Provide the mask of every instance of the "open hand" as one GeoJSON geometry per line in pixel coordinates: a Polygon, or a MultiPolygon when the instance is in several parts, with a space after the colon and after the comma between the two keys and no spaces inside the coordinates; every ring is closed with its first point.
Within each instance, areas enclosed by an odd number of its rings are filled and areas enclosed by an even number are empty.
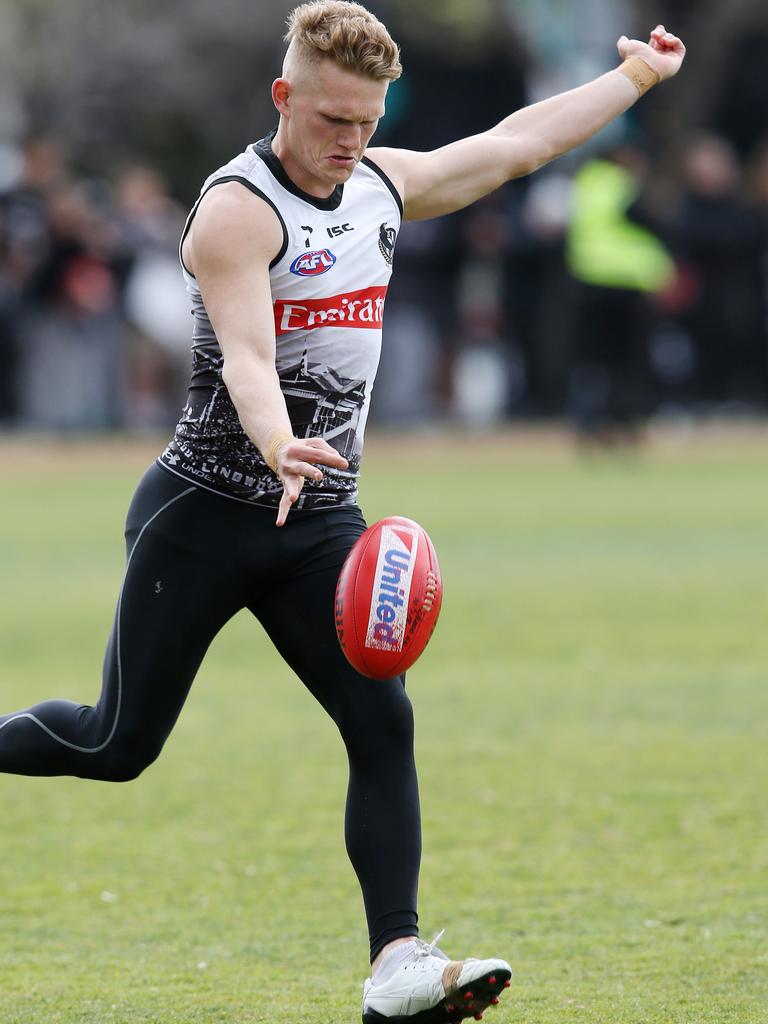
{"type": "Polygon", "coordinates": [[[680,39],[667,31],[663,25],[659,25],[652,31],[648,44],[622,35],[617,43],[618,52],[622,59],[634,56],[639,56],[659,74],[661,81],[670,78],[678,72],[685,56],[686,48],[680,39]]]}
{"type": "Polygon", "coordinates": [[[281,527],[285,523],[288,513],[300,494],[306,478],[319,482],[323,479],[323,474],[318,467],[318,463],[342,470],[348,468],[348,462],[340,453],[324,440],[320,438],[296,439],[288,439],[279,447],[275,455],[277,463],[277,474],[283,484],[283,493],[279,506],[276,525],[281,527]]]}

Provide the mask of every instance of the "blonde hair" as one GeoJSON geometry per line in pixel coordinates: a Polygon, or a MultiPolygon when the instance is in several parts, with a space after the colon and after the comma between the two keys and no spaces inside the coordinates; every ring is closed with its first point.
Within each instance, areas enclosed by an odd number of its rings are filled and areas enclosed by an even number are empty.
{"type": "Polygon", "coordinates": [[[399,58],[399,48],[392,39],[384,25],[372,14],[359,4],[345,0],[312,0],[294,9],[288,17],[288,31],[285,36],[285,41],[298,47],[304,57],[316,61],[325,58],[331,59],[339,66],[377,80],[394,80],[400,77],[402,70],[399,58]]]}

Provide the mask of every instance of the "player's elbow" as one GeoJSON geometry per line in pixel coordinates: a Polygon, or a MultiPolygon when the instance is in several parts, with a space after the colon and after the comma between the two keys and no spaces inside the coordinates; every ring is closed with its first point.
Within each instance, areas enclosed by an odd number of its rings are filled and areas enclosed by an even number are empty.
{"type": "Polygon", "coordinates": [[[254,379],[254,371],[253,360],[246,356],[239,355],[232,357],[225,357],[222,366],[222,380],[236,405],[239,398],[247,392],[254,379]]]}
{"type": "Polygon", "coordinates": [[[243,375],[242,367],[240,367],[237,360],[224,358],[221,374],[223,382],[230,393],[236,390],[239,383],[242,379],[243,375]]]}
{"type": "Polygon", "coordinates": [[[510,156],[510,178],[517,178],[526,176],[535,172],[560,155],[546,139],[534,137],[512,139],[512,150],[510,156]]]}
{"type": "Polygon", "coordinates": [[[544,161],[531,158],[520,161],[516,161],[509,176],[512,179],[527,176],[535,172],[548,161],[544,161]]]}

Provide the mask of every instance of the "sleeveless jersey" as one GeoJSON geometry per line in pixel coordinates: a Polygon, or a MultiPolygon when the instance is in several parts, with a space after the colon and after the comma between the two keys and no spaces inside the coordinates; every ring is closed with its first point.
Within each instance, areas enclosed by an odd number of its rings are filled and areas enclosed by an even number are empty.
{"type": "MultiPolygon", "coordinates": [[[[238,181],[270,205],[282,222],[283,245],[269,267],[276,341],[276,367],[295,437],[322,437],[349,461],[345,472],[323,466],[324,480],[319,484],[308,479],[294,508],[317,509],[355,502],[369,398],[380,355],[384,302],[391,273],[394,247],[402,216],[402,202],[392,183],[373,161],[364,156],[345,185],[338,185],[329,198],[316,198],[302,191],[287,175],[270,144],[275,132],[251,146],[207,179],[185,225],[182,244],[204,194],[222,182],[238,181]]],[[[164,468],[203,487],[252,504],[277,507],[283,486],[244,431],[222,377],[223,357],[196,280],[182,261],[183,276],[193,305],[192,374],[187,401],[173,439],[158,460],[164,468]]]]}

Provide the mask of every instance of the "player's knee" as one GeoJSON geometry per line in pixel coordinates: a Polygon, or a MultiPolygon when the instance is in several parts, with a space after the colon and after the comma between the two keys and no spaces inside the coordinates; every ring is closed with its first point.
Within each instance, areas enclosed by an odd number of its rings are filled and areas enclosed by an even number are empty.
{"type": "Polygon", "coordinates": [[[404,690],[393,691],[391,700],[377,702],[375,709],[357,707],[345,709],[337,719],[339,728],[351,758],[359,757],[365,760],[386,758],[388,754],[400,757],[413,750],[414,726],[412,706],[404,690]]]}
{"type": "Polygon", "coordinates": [[[132,781],[139,777],[145,769],[155,761],[160,752],[160,748],[144,743],[133,741],[127,739],[117,739],[108,745],[102,753],[99,761],[97,778],[103,781],[118,782],[127,782],[132,781]]]}
{"type": "Polygon", "coordinates": [[[110,758],[108,762],[105,766],[100,776],[101,780],[116,783],[130,782],[138,778],[148,765],[143,761],[132,758],[110,758]]]}

